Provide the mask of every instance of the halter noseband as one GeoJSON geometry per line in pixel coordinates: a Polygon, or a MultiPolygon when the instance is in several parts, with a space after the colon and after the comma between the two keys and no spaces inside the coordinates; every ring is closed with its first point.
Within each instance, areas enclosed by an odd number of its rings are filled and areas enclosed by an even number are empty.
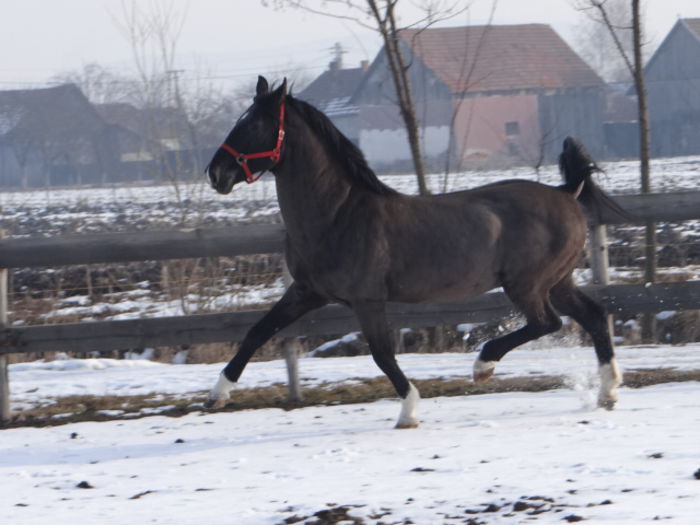
{"type": "Polygon", "coordinates": [[[254,177],[248,165],[248,160],[263,158],[269,158],[274,164],[267,169],[270,169],[280,161],[282,147],[285,135],[284,125],[285,109],[285,105],[283,101],[280,106],[278,133],[276,145],[272,150],[257,153],[245,154],[239,152],[224,142],[220,148],[232,155],[236,161],[244,171],[247,183],[252,183],[258,180],[264,173],[264,171],[254,177]]]}

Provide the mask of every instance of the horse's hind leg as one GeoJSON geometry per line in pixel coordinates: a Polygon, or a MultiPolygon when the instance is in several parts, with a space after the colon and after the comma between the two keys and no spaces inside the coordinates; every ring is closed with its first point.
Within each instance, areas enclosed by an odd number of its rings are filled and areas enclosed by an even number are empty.
{"type": "Polygon", "coordinates": [[[256,350],[277,333],[310,311],[325,305],[328,301],[313,292],[303,289],[296,283],[292,283],[283,296],[260,320],[251,327],[241,344],[239,350],[223,370],[205,402],[205,407],[223,407],[229,398],[229,392],[237,381],[246,365],[256,350]]]}
{"type": "Polygon", "coordinates": [[[613,409],[618,398],[616,390],[622,381],[614,353],[609,326],[604,309],[575,286],[570,277],[555,286],[551,291],[551,300],[557,310],[563,314],[571,317],[582,326],[592,338],[599,364],[599,371],[601,383],[598,401],[598,405],[609,410],[613,409]]]}
{"type": "Polygon", "coordinates": [[[562,325],[560,318],[553,309],[546,294],[531,290],[523,293],[504,286],[504,290],[514,304],[526,315],[526,325],[521,328],[503,336],[487,341],[482,347],[478,357],[474,364],[474,380],[478,382],[488,380],[493,374],[496,363],[512,349],[527,342],[556,331],[560,329],[562,325]]]}
{"type": "Polygon", "coordinates": [[[352,305],[361,327],[363,333],[368,342],[374,360],[379,367],[386,375],[403,401],[400,415],[395,427],[399,429],[416,428],[419,422],[417,416],[417,405],[420,398],[419,392],[414,385],[410,383],[398,365],[394,353],[394,346],[391,332],[386,319],[385,302],[366,301],[352,305]]]}

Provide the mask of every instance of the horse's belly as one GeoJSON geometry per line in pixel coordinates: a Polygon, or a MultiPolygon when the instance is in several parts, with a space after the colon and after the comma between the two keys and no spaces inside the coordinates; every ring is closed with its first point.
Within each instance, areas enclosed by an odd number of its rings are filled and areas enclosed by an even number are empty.
{"type": "Polygon", "coordinates": [[[501,285],[493,276],[480,276],[480,279],[465,279],[457,281],[449,281],[437,278],[427,278],[408,280],[401,280],[390,284],[389,293],[389,300],[400,302],[446,302],[462,300],[476,296],[501,285]]]}

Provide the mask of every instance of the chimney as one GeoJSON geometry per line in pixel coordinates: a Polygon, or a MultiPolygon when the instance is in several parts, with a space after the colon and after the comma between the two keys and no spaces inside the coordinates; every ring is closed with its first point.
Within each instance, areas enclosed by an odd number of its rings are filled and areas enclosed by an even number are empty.
{"type": "Polygon", "coordinates": [[[367,71],[369,66],[369,61],[367,60],[362,60],[360,63],[360,67],[362,70],[363,71],[367,71]]]}
{"type": "Polygon", "coordinates": [[[345,52],[342,47],[340,43],[336,43],[331,50],[333,54],[333,58],[329,65],[329,70],[333,71],[337,71],[342,69],[342,56],[345,52]]]}

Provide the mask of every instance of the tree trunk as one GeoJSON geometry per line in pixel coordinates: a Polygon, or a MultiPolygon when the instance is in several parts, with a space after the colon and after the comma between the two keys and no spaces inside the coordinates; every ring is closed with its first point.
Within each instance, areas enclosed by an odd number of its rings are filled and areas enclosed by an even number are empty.
{"type": "MultiPolygon", "coordinates": [[[[634,67],[634,79],[637,95],[639,122],[641,191],[644,195],[651,192],[650,177],[650,131],[646,89],[644,75],[642,52],[642,31],[640,13],[640,0],[632,0],[634,67]]],[[[644,283],[655,283],[656,271],[656,224],[649,219],[645,224],[645,235],[644,252],[645,256],[644,271],[644,283]]],[[[654,330],[654,315],[645,313],[642,324],[642,340],[646,343],[652,342],[654,330]]]]}
{"type": "Polygon", "coordinates": [[[408,137],[409,145],[416,175],[420,195],[430,194],[425,179],[425,170],[420,145],[419,125],[416,116],[410,81],[408,74],[409,67],[405,63],[401,49],[401,43],[396,24],[394,10],[396,0],[387,1],[384,14],[382,14],[375,0],[366,0],[376,21],[384,42],[385,51],[393,82],[396,89],[397,99],[401,116],[404,122],[408,137]]]}

